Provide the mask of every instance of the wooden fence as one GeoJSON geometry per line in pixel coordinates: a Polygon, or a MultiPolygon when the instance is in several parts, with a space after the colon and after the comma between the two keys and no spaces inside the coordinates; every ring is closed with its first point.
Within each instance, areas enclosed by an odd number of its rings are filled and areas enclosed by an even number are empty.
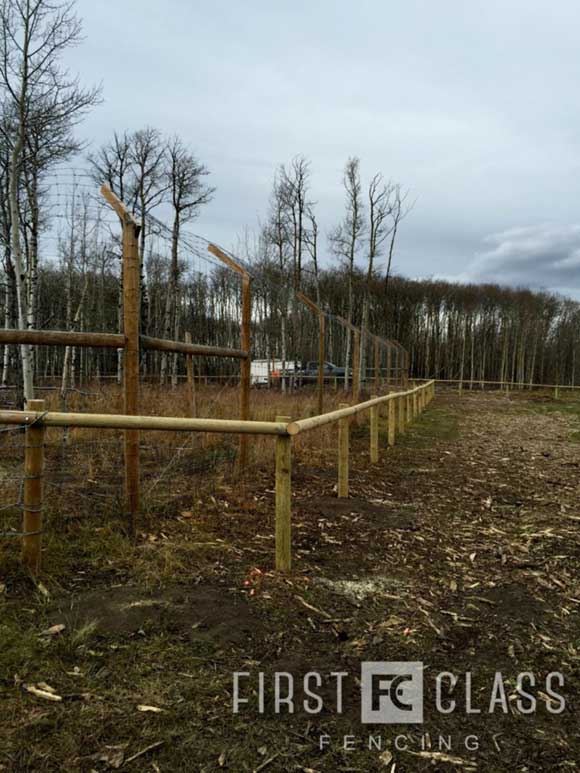
{"type": "MultiPolygon", "coordinates": [[[[138,247],[141,224],[107,186],[103,184],[101,193],[118,216],[122,227],[122,258],[123,332],[118,334],[91,332],[1,329],[0,344],[93,347],[122,349],[124,353],[124,418],[136,417],[136,422],[124,421],[124,445],[125,505],[130,533],[135,533],[140,496],[139,485],[140,474],[139,437],[140,382],[139,367],[141,351],[148,350],[184,354],[187,359],[187,376],[190,387],[190,407],[195,416],[196,406],[195,382],[191,358],[195,356],[211,356],[236,359],[240,361],[240,421],[250,421],[251,357],[251,325],[252,315],[251,276],[247,269],[230,254],[208,242],[207,250],[241,277],[242,293],[240,332],[240,349],[209,346],[191,342],[191,336],[186,335],[187,341],[175,341],[140,335],[141,270],[138,247]]],[[[390,358],[391,347],[398,354],[399,368],[395,373],[404,387],[408,382],[408,354],[399,343],[383,340],[366,333],[375,340],[375,384],[380,385],[380,375],[376,364],[380,347],[386,347],[390,358]]],[[[348,322],[336,317],[354,333],[355,343],[353,361],[353,401],[359,402],[359,385],[360,331],[348,322]]],[[[324,367],[325,345],[321,335],[318,355],[318,411],[322,413],[324,380],[321,376],[324,367]]],[[[246,466],[248,434],[265,434],[250,431],[229,429],[240,434],[238,465],[242,470],[246,466]]],[[[324,316],[331,317],[302,295],[301,300],[314,308],[319,315],[322,334],[324,331],[324,316]]],[[[190,426],[192,431],[220,431],[206,428],[190,426]]],[[[391,369],[387,365],[387,386],[391,386],[391,369]]],[[[88,426],[77,423],[68,426],[88,426]]]]}
{"type": "Polygon", "coordinates": [[[331,424],[338,424],[338,497],[349,497],[349,422],[359,414],[366,411],[370,412],[370,461],[372,465],[379,461],[379,423],[381,410],[387,405],[388,446],[394,445],[397,434],[405,432],[406,427],[426,406],[434,396],[434,381],[428,381],[405,391],[395,392],[354,405],[342,404],[338,410],[295,421],[285,416],[278,416],[274,422],[259,421],[125,415],[53,412],[44,410],[44,400],[31,400],[26,411],[0,411],[0,424],[23,426],[25,430],[22,551],[25,564],[33,574],[37,574],[41,566],[41,544],[43,524],[43,498],[44,436],[47,427],[67,427],[121,429],[128,433],[136,433],[143,430],[237,434],[241,436],[256,435],[275,436],[276,546],[275,565],[279,571],[289,571],[291,567],[291,487],[292,443],[294,436],[331,424]]]}

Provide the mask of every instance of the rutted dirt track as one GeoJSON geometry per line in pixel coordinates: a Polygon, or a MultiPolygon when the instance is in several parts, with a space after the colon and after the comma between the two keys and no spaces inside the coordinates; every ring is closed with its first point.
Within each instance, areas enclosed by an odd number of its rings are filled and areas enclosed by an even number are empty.
{"type": "Polygon", "coordinates": [[[271,572],[273,546],[271,472],[265,472],[242,492],[225,482],[209,509],[204,505],[153,525],[135,550],[112,546],[88,564],[86,553],[58,581],[50,601],[25,600],[8,584],[2,616],[0,770],[123,770],[408,771],[432,770],[535,771],[570,770],[580,765],[578,664],[580,656],[580,448],[573,434],[579,429],[580,404],[530,394],[441,393],[398,446],[385,452],[384,436],[380,465],[369,468],[365,426],[353,431],[352,499],[340,502],[335,495],[335,451],[294,471],[294,572],[282,579],[271,572]],[[423,661],[425,668],[425,724],[394,727],[360,724],[359,676],[361,661],[423,661]],[[308,671],[345,672],[343,714],[336,714],[334,680],[324,679],[322,713],[309,715],[302,707],[302,678],[308,671]],[[458,674],[455,712],[443,716],[435,710],[434,675],[442,670],[458,674]],[[295,713],[273,714],[273,673],[290,672],[295,678],[295,713]],[[536,713],[527,716],[517,710],[515,678],[521,671],[535,674],[536,713]],[[551,672],[563,672],[566,709],[556,716],[543,680],[551,672]],[[232,715],[232,671],[249,672],[242,685],[248,704],[232,715]],[[63,700],[55,703],[30,694],[22,685],[46,682],[63,700]],[[498,695],[493,713],[489,709],[495,671],[503,672],[507,714],[498,695]],[[266,673],[265,711],[260,715],[256,693],[259,671],[266,673]],[[465,715],[465,672],[472,672],[471,707],[481,712],[465,715]],[[37,635],[58,622],[66,626],[60,634],[37,635]],[[354,735],[353,750],[344,749],[344,735],[354,735]],[[321,734],[330,737],[321,751],[321,734]]]}

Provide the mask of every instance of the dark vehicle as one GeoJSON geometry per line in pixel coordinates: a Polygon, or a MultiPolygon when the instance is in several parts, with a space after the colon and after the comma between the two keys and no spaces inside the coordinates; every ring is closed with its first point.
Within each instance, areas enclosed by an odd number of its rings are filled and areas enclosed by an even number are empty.
{"type": "MultiPolygon", "coordinates": [[[[310,361],[312,362],[307,362],[303,370],[299,371],[296,375],[303,378],[306,382],[315,381],[318,377],[318,371],[319,365],[318,361],[310,361]]],[[[324,362],[324,379],[333,379],[344,378],[345,374],[345,367],[339,367],[329,362],[324,362]]]]}

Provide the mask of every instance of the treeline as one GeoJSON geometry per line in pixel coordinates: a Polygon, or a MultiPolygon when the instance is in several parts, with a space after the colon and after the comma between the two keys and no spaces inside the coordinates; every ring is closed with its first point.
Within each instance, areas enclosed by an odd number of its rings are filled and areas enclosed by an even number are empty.
{"type": "MultiPolygon", "coordinates": [[[[387,283],[385,274],[376,273],[370,282],[369,329],[381,337],[399,340],[409,352],[412,376],[451,379],[512,381],[518,383],[577,383],[576,352],[580,343],[580,304],[549,293],[488,285],[461,285],[435,280],[412,280],[392,275],[387,283]]],[[[83,310],[76,329],[112,332],[118,331],[119,267],[118,262],[67,279],[62,266],[44,266],[40,272],[39,315],[43,327],[66,330],[69,298],[83,310]],[[69,282],[70,294],[61,290],[69,282]]],[[[184,262],[181,266],[181,279],[177,318],[177,334],[181,341],[188,330],[196,342],[238,348],[241,312],[241,295],[238,277],[224,267],[201,276],[184,262]]],[[[253,283],[253,358],[281,358],[283,340],[279,311],[281,295],[287,298],[288,277],[281,275],[277,266],[261,258],[255,267],[256,278],[253,283]]],[[[315,317],[290,294],[286,340],[286,359],[302,361],[317,358],[317,330],[315,317]]],[[[81,349],[72,352],[68,385],[86,383],[99,376],[118,376],[121,362],[114,351],[81,349]]],[[[151,314],[148,331],[152,335],[163,336],[169,260],[158,255],[148,269],[151,314]]],[[[349,301],[345,270],[321,269],[317,276],[321,307],[345,318],[349,301]]],[[[40,377],[61,379],[65,352],[57,347],[35,349],[36,371],[40,377]]],[[[344,328],[329,315],[326,336],[327,358],[342,366],[347,360],[347,346],[344,328]]],[[[232,361],[208,359],[198,361],[200,371],[209,375],[236,375],[238,366],[232,361]]],[[[359,291],[367,276],[355,270],[353,319],[357,322],[362,314],[363,293],[359,291]]],[[[149,353],[143,357],[142,376],[160,378],[161,362],[157,354],[149,353]]],[[[316,288],[311,274],[301,285],[305,293],[315,298],[316,288]]],[[[184,364],[177,356],[172,363],[173,377],[184,373],[184,364]]],[[[370,372],[374,363],[367,343],[367,367],[370,372]]],[[[10,381],[10,368],[5,364],[3,377],[10,381]]],[[[382,353],[381,368],[387,363],[382,353]]]]}

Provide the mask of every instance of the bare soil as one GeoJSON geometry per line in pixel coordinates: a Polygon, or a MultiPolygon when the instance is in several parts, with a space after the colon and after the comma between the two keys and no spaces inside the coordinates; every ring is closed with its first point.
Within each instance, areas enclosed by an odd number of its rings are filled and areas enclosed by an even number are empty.
{"type": "Polygon", "coordinates": [[[350,500],[337,500],[335,450],[298,455],[293,484],[293,572],[285,577],[273,573],[273,470],[257,470],[245,481],[222,478],[209,499],[194,491],[184,498],[184,509],[148,517],[134,546],[109,523],[75,524],[47,545],[43,593],[10,567],[0,578],[0,770],[267,771],[564,771],[579,767],[580,552],[579,403],[530,393],[442,392],[391,450],[381,435],[381,463],[369,465],[367,425],[354,428],[350,500]],[[360,661],[421,661],[426,669],[423,725],[362,725],[360,719],[360,661]],[[436,712],[433,676],[442,670],[459,675],[454,713],[436,712]],[[274,714],[274,673],[289,672],[295,677],[294,713],[274,714]],[[322,713],[308,714],[303,707],[302,677],[313,670],[324,674],[322,713]],[[536,675],[537,712],[527,715],[518,710],[514,679],[522,671],[536,675]],[[557,715],[543,680],[551,671],[564,674],[565,711],[557,715]],[[495,671],[503,672],[507,705],[488,712],[495,671]],[[241,684],[249,703],[232,713],[232,672],[247,672],[241,684]],[[337,713],[332,672],[346,672],[342,713],[337,713]],[[472,673],[472,714],[465,713],[466,672],[472,673]],[[259,672],[264,672],[265,702],[260,714],[257,693],[259,672]],[[351,751],[344,748],[344,736],[353,736],[351,751]],[[321,750],[320,735],[330,736],[321,750]]]}

